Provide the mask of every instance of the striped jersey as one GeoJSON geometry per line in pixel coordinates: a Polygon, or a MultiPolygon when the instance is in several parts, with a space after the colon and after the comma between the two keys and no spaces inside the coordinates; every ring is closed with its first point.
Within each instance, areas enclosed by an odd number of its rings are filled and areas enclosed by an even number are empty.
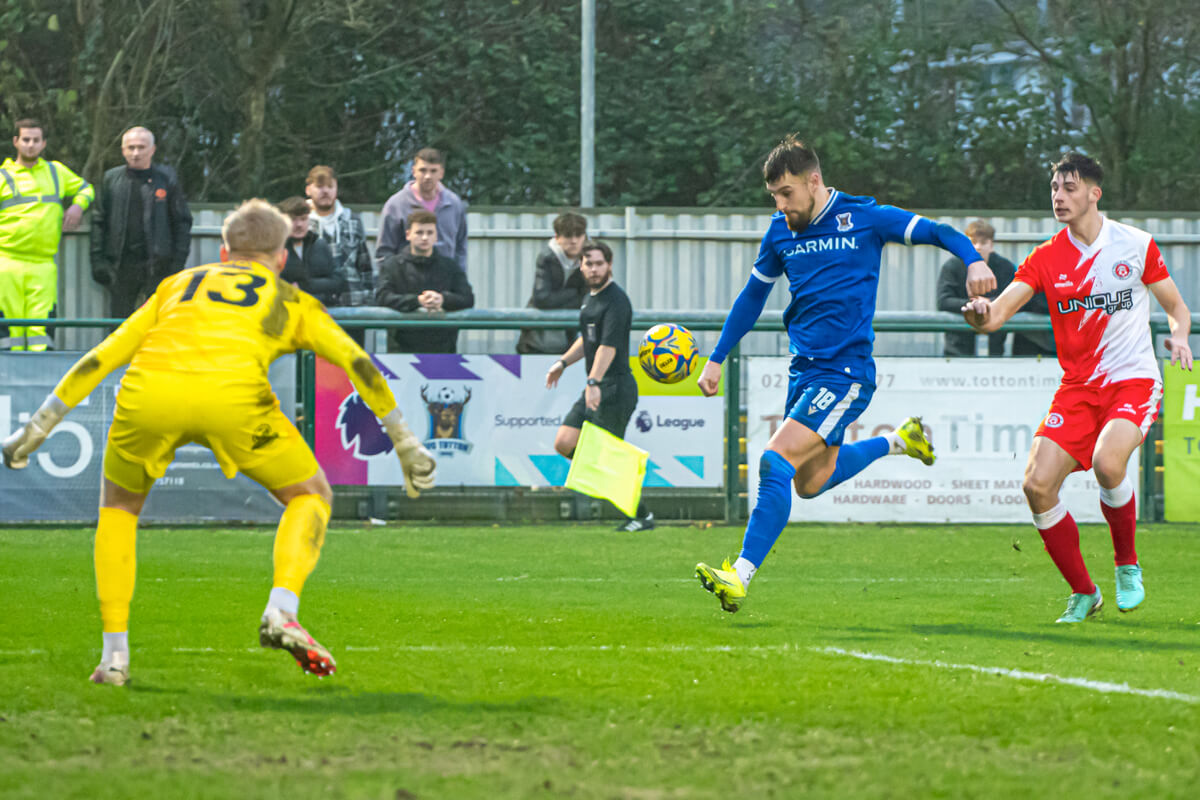
{"type": "Polygon", "coordinates": [[[1060,363],[1065,373],[1062,383],[1102,386],[1118,381],[1143,378],[1159,379],[1160,375],[1149,326],[1149,285],[1170,277],[1161,254],[1149,232],[1104,218],[1097,239],[1089,246],[1076,239],[1067,227],[1038,247],[1021,264],[1014,279],[1046,294],[1060,363]]]}

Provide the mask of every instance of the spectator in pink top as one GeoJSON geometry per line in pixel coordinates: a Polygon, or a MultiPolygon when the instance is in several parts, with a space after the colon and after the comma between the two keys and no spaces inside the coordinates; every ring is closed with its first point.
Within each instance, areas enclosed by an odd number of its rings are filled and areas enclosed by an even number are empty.
{"type": "Polygon", "coordinates": [[[444,161],[442,153],[432,148],[423,148],[415,155],[413,165],[413,180],[389,198],[382,209],[379,234],[376,249],[376,257],[379,262],[407,248],[406,223],[413,211],[427,210],[437,217],[438,240],[435,248],[438,253],[455,261],[465,275],[467,268],[467,235],[466,203],[455,193],[443,185],[444,161]]]}

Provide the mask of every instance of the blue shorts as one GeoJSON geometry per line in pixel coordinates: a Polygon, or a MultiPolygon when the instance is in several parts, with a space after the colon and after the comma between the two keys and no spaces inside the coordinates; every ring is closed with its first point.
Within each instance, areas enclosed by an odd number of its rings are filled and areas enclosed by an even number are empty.
{"type": "Polygon", "coordinates": [[[875,391],[875,369],[873,361],[857,362],[849,366],[838,363],[817,361],[801,356],[795,356],[790,364],[786,415],[818,434],[830,447],[842,444],[846,428],[865,411],[875,391]]]}

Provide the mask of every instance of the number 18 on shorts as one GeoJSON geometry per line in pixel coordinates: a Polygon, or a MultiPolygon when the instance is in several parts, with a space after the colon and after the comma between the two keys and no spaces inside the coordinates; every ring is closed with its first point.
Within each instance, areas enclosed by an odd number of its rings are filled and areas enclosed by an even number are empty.
{"type": "Polygon", "coordinates": [[[834,370],[809,367],[799,371],[794,368],[790,371],[786,415],[820,435],[829,446],[842,444],[846,428],[858,418],[868,406],[875,389],[873,382],[860,377],[850,376],[834,370]]]}

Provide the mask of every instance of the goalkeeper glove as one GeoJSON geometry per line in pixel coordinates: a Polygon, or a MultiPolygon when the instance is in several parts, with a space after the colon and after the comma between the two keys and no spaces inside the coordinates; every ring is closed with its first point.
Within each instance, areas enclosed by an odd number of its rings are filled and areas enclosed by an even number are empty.
{"type": "Polygon", "coordinates": [[[28,422],[4,440],[0,448],[4,463],[8,468],[21,469],[28,465],[30,455],[37,450],[70,409],[63,403],[52,392],[28,422]]]}
{"type": "Polygon", "coordinates": [[[410,498],[417,498],[422,490],[434,487],[436,463],[431,453],[423,447],[404,422],[400,413],[399,408],[395,408],[382,419],[383,427],[391,440],[402,465],[406,492],[410,498]]]}

